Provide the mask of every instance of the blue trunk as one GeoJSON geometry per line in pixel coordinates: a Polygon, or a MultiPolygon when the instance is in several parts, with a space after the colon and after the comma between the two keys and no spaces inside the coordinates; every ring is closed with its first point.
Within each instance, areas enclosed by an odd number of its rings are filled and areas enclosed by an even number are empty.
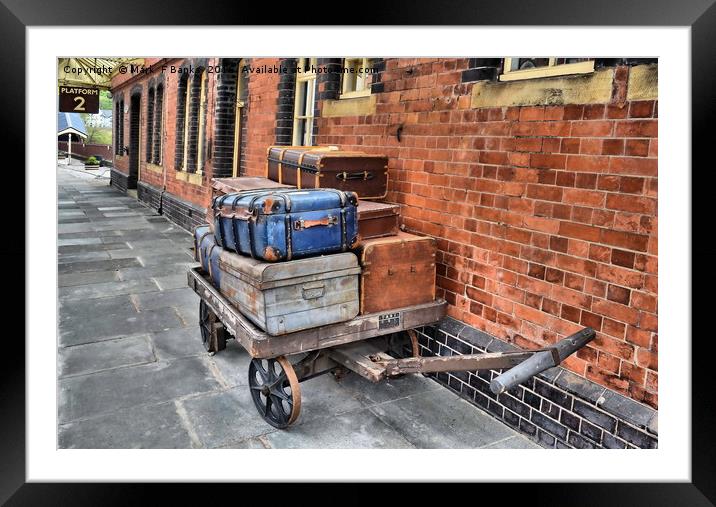
{"type": "Polygon", "coordinates": [[[354,193],[328,189],[297,189],[277,190],[273,189],[229,194],[215,198],[212,204],[215,217],[214,225],[216,242],[223,248],[269,262],[282,261],[305,257],[348,251],[356,242],[358,233],[357,216],[357,198],[354,193]]]}
{"type": "Polygon", "coordinates": [[[216,244],[214,236],[208,225],[203,225],[195,228],[194,232],[195,252],[195,258],[201,265],[204,271],[209,274],[213,284],[218,289],[220,289],[221,272],[218,263],[221,250],[216,244]]]}

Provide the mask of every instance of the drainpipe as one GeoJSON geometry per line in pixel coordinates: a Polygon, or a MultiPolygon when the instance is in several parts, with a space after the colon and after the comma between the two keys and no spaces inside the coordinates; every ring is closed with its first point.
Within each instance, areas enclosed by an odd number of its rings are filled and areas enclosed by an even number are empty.
{"type": "Polygon", "coordinates": [[[68,154],[67,163],[68,167],[71,163],[72,145],[71,133],[68,133],[68,154]]]}

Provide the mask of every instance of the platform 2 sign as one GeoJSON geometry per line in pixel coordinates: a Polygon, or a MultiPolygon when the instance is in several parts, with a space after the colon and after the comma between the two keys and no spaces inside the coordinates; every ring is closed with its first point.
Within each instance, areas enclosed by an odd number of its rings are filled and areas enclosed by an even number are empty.
{"type": "Polygon", "coordinates": [[[95,114],[99,112],[99,94],[100,90],[96,88],[72,86],[59,86],[59,112],[91,113],[95,114]]]}

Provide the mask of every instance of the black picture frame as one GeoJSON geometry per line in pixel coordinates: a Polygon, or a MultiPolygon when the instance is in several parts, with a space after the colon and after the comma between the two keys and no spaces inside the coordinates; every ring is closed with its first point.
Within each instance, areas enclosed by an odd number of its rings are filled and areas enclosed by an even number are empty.
{"type": "MultiPolygon", "coordinates": [[[[411,2],[376,2],[351,14],[354,22],[376,25],[408,24],[413,25],[481,25],[676,26],[691,27],[692,71],[692,166],[699,169],[697,189],[707,193],[713,186],[713,156],[709,156],[710,128],[716,117],[716,7],[714,0],[648,1],[626,0],[526,2],[522,0],[459,1],[438,5],[418,0],[411,2]],[[706,165],[699,167],[696,160],[702,160],[706,165]]],[[[38,0],[2,0],[0,7],[0,32],[3,42],[0,52],[0,69],[2,73],[2,138],[6,146],[23,146],[25,130],[25,30],[27,26],[102,25],[220,25],[271,24],[285,20],[305,20],[313,24],[331,24],[340,18],[334,4],[313,3],[310,21],[301,13],[301,6],[265,2],[240,11],[237,2],[219,1],[211,3],[182,0],[161,3],[161,8],[154,8],[140,0],[127,0],[98,4],[85,0],[49,3],[38,0]]],[[[524,484],[480,485],[480,499],[529,497],[531,503],[555,505],[659,505],[716,506],[716,422],[711,384],[712,336],[704,335],[692,341],[692,483],[617,483],[524,484]]],[[[41,484],[25,482],[25,345],[18,332],[6,336],[5,360],[0,372],[0,477],[0,502],[9,505],[84,505],[129,504],[146,500],[145,488],[119,484],[41,484]]],[[[7,223],[14,222],[31,189],[18,190],[21,180],[15,172],[12,195],[2,199],[7,223]]],[[[4,261],[15,266],[25,256],[23,240],[14,238],[11,245],[4,244],[0,252],[4,261]]],[[[8,323],[23,322],[16,316],[24,314],[26,300],[15,291],[15,298],[6,299],[5,316],[8,323]]],[[[694,295],[692,315],[709,315],[711,298],[694,295]]],[[[4,276],[6,283],[24,288],[25,281],[17,268],[4,276]]],[[[692,262],[711,253],[705,248],[699,250],[692,247],[692,262]]],[[[25,166],[24,151],[16,150],[15,168],[25,166]]],[[[709,231],[710,223],[706,215],[702,230],[694,224],[692,231],[709,231]]],[[[693,331],[685,325],[683,339],[686,347],[693,331]]],[[[661,168],[686,172],[687,168],[661,168]]]]}

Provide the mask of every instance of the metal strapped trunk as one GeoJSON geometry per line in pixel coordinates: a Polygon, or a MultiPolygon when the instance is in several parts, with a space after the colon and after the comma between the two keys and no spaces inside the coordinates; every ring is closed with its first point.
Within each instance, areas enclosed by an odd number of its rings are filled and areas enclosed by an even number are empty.
{"type": "Polygon", "coordinates": [[[208,273],[213,285],[218,288],[220,287],[220,271],[218,263],[220,249],[216,244],[214,234],[209,225],[202,225],[195,228],[194,233],[194,250],[195,260],[201,264],[203,270],[208,273]]]}
{"type": "Polygon", "coordinates": [[[357,240],[357,196],[353,193],[330,189],[278,189],[250,191],[226,195],[214,198],[212,205],[215,219],[214,230],[217,243],[224,248],[267,261],[284,261],[302,257],[347,251],[354,246],[357,240]]]}
{"type": "Polygon", "coordinates": [[[397,235],[399,231],[400,206],[396,204],[367,201],[360,201],[358,207],[358,225],[359,241],[363,241],[369,239],[397,235]]]}
{"type": "Polygon", "coordinates": [[[396,236],[368,240],[361,243],[358,252],[362,269],[361,282],[361,314],[375,313],[435,301],[436,263],[436,242],[434,238],[419,236],[401,232],[396,236]]]}
{"type": "Polygon", "coordinates": [[[333,147],[270,146],[267,153],[266,177],[283,184],[294,185],[299,188],[331,188],[355,192],[360,199],[383,199],[387,196],[388,158],[382,155],[374,155],[357,151],[343,151],[333,147]]]}
{"type": "Polygon", "coordinates": [[[360,268],[355,255],[349,252],[278,263],[267,263],[220,249],[219,258],[219,267],[221,271],[221,283],[220,292],[244,315],[260,328],[270,335],[280,335],[350,320],[359,313],[359,292],[358,288],[360,268]]]}

